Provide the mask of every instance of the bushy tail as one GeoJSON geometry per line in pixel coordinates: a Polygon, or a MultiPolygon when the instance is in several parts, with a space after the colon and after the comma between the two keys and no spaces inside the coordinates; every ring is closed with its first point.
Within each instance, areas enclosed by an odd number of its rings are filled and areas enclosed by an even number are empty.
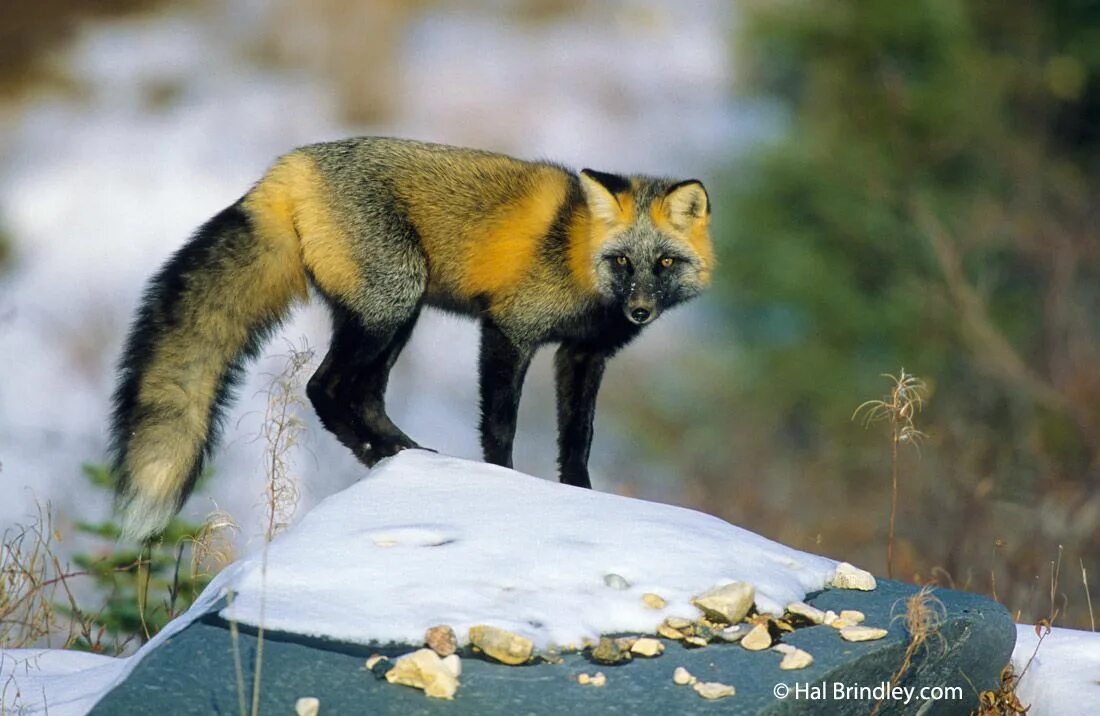
{"type": "Polygon", "coordinates": [[[243,361],[258,352],[262,342],[286,315],[294,298],[306,296],[306,278],[300,247],[290,218],[265,215],[246,197],[208,221],[150,282],[129,335],[120,367],[120,380],[114,396],[111,445],[119,511],[124,537],[143,541],[162,532],[192,490],[216,439],[223,410],[241,373],[243,361]]]}

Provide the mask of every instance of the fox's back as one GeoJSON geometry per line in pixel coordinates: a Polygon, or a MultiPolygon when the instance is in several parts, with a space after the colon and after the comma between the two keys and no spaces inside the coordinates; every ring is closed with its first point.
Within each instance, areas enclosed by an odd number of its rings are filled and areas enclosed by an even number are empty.
{"type": "Polygon", "coordinates": [[[494,153],[405,140],[382,138],[360,138],[306,147],[301,151],[316,163],[322,181],[351,226],[361,225],[364,230],[377,212],[400,211],[411,224],[429,260],[429,294],[445,295],[459,302],[507,294],[517,289],[535,266],[541,243],[576,193],[574,176],[564,168],[550,163],[525,161],[494,153]]]}

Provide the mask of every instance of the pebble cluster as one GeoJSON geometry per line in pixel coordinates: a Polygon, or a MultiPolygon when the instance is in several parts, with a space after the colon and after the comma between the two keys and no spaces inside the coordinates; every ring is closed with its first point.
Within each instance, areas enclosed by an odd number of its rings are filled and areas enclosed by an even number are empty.
{"type": "MultiPolygon", "coordinates": [[[[702,648],[714,643],[738,644],[748,651],[772,651],[781,655],[780,670],[804,669],[814,663],[812,654],[782,641],[782,636],[804,626],[825,625],[835,628],[842,639],[854,642],[882,639],[888,630],[864,625],[865,615],[857,610],[824,611],[802,602],[789,603],[781,615],[761,613],[755,609],[755,587],[748,582],[734,582],[712,588],[690,600],[700,613],[694,618],[668,615],[655,630],[660,637],[681,642],[685,648],[702,648]]],[[[450,626],[440,625],[426,630],[425,647],[392,660],[376,654],[366,661],[365,669],[387,682],[422,689],[428,697],[453,699],[458,689],[461,672],[458,637],[450,626]]],[[[551,664],[563,661],[553,648],[537,654],[531,641],[525,637],[489,624],[470,627],[467,640],[472,653],[506,665],[523,665],[538,659],[551,664]]],[[[603,635],[596,643],[567,647],[566,651],[584,650],[591,663],[613,665],[639,658],[657,658],[665,652],[665,642],[649,636],[616,638],[603,635]]],[[[700,697],[710,700],[732,697],[737,693],[733,685],[700,681],[679,665],[671,676],[676,685],[690,686],[700,697]]],[[[839,564],[828,585],[837,589],[873,590],[876,585],[873,575],[846,563],[839,564]]],[[[599,671],[594,674],[583,673],[576,675],[577,684],[599,688],[609,683],[605,674],[599,671]]],[[[654,610],[666,609],[667,601],[657,593],[648,592],[640,596],[644,606],[654,610]]],[[[630,583],[619,574],[604,575],[605,586],[617,590],[630,589],[630,583]]]]}

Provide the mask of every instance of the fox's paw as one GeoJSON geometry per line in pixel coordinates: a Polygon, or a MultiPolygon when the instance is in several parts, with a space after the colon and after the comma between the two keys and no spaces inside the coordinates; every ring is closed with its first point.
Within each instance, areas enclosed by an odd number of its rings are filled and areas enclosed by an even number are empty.
{"type": "Polygon", "coordinates": [[[386,457],[390,457],[405,449],[425,449],[437,452],[428,448],[424,448],[406,435],[382,438],[368,443],[364,443],[356,453],[358,459],[368,467],[372,467],[378,462],[386,457]]]}

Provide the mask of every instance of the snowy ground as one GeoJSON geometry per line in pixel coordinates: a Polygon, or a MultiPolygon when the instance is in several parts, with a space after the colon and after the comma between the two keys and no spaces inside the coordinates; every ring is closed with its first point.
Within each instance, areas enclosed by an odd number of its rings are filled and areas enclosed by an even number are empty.
{"type": "MultiPolygon", "coordinates": [[[[0,654],[0,689],[4,708],[38,714],[47,703],[50,715],[83,714],[149,651],[213,606],[230,590],[237,596],[223,615],[254,626],[262,619],[267,628],[352,642],[391,641],[418,643],[429,626],[448,622],[462,638],[471,624],[488,623],[526,634],[541,646],[574,644],[603,632],[651,632],[665,616],[694,614],[689,597],[731,579],[755,583],[758,608],[771,611],[824,586],[836,565],[832,560],[792,550],[705,514],[676,507],[560,485],[489,465],[412,450],[380,464],[367,478],[325,500],[270,545],[265,579],[259,553],[232,565],[217,577],[190,611],[172,623],[133,657],[119,659],[57,650],[9,650],[0,654]],[[639,595],[653,590],[669,601],[664,610],[644,609],[639,595]],[[615,590],[604,581],[607,574],[621,575],[631,586],[615,590]]],[[[1100,634],[1056,628],[1043,642],[1019,688],[1021,702],[1032,705],[1031,716],[1100,713],[1100,634]]],[[[1035,650],[1036,635],[1031,627],[1020,626],[1013,661],[1019,673],[1035,650]]]]}
{"type": "Polygon", "coordinates": [[[125,677],[142,656],[232,590],[237,595],[222,615],[256,625],[262,609],[266,628],[353,642],[388,641],[419,643],[427,627],[448,622],[462,636],[472,624],[487,623],[526,634],[540,646],[576,644],[605,632],[652,632],[666,616],[696,614],[688,599],[714,585],[734,580],[750,580],[757,588],[757,607],[773,611],[824,586],[835,567],[834,561],[787,548],[701,512],[560,485],[490,465],[411,450],[378,465],[366,479],[325,500],[269,546],[266,581],[258,553],[222,571],[193,608],[132,657],[119,659],[56,651],[8,650],[0,660],[5,706],[35,712],[45,700],[52,715],[84,713],[102,694],[125,677]],[[651,590],[669,600],[662,611],[644,607],[640,595],[651,590]],[[618,590],[605,584],[608,573],[625,578],[630,587],[618,590]]]}
{"type": "Polygon", "coordinates": [[[1018,625],[1016,646],[1012,657],[1015,673],[1020,674],[1027,665],[1027,670],[1016,691],[1023,705],[1033,705],[1028,716],[1062,716],[1070,714],[1100,714],[1100,633],[1056,628],[1042,640],[1042,644],[1036,649],[1038,638],[1032,625],[1018,625]]]}

